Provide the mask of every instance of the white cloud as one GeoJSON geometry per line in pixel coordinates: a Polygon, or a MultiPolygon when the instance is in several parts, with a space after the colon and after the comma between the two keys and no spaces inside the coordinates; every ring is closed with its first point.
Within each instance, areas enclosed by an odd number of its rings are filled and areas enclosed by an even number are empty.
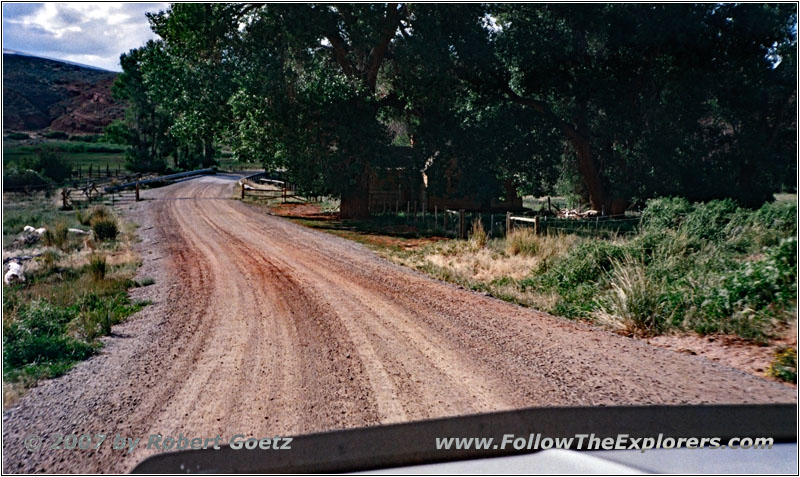
{"type": "Polygon", "coordinates": [[[78,62],[112,70],[119,71],[119,56],[123,53],[142,45],[148,40],[157,37],[150,29],[145,13],[167,9],[168,3],[122,3],[105,2],[101,3],[79,3],[3,4],[3,47],[32,54],[78,62]]]}

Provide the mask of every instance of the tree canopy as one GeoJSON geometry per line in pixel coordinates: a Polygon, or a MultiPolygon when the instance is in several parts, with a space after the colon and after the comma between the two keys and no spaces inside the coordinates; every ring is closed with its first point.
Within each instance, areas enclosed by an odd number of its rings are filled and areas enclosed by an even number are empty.
{"type": "Polygon", "coordinates": [[[229,144],[237,157],[281,169],[307,193],[340,195],[342,216],[360,216],[368,214],[368,181],[371,171],[387,162],[386,146],[402,139],[410,143],[415,167],[432,177],[458,172],[461,193],[496,198],[510,185],[525,193],[574,192],[602,213],[620,213],[632,204],[660,195],[680,195],[696,201],[731,196],[746,205],[758,205],[783,186],[793,186],[796,172],[796,9],[788,4],[389,4],[177,4],[149,18],[160,39],[124,55],[118,90],[131,104],[130,139],[138,162],[198,157],[205,166],[213,162],[215,144],[229,144]]]}

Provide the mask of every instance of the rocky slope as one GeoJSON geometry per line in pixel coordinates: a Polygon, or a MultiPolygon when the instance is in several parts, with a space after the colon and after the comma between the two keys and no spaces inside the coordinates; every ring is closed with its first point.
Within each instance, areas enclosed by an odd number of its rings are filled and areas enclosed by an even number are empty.
{"type": "Polygon", "coordinates": [[[74,134],[87,134],[100,133],[107,124],[124,116],[124,105],[111,97],[111,86],[118,73],[49,59],[3,51],[3,122],[5,131],[34,131],[48,129],[74,134]]]}

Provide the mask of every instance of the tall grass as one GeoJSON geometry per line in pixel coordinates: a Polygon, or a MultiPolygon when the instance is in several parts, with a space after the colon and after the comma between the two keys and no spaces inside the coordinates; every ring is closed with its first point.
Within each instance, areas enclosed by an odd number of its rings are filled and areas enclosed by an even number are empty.
{"type": "MultiPolygon", "coordinates": [[[[640,228],[635,235],[602,239],[581,238],[575,235],[537,235],[529,228],[516,228],[504,239],[489,240],[481,247],[475,246],[480,240],[441,242],[393,254],[395,260],[449,281],[562,316],[593,321],[631,334],[651,335],[673,330],[731,334],[759,343],[779,335],[795,317],[797,273],[797,205],[790,203],[768,203],[756,210],[744,209],[727,200],[696,204],[675,197],[650,200],[644,210],[640,228]]],[[[473,230],[473,237],[480,236],[480,231],[473,230]]]]}
{"type": "Polygon", "coordinates": [[[669,322],[662,284],[656,279],[649,276],[645,267],[641,262],[629,256],[625,256],[622,260],[614,261],[609,280],[610,289],[598,301],[598,309],[595,313],[595,318],[600,322],[625,331],[631,334],[646,336],[660,334],[669,322]]]}
{"type": "Polygon", "coordinates": [[[473,220],[471,230],[470,236],[470,240],[474,246],[478,248],[482,248],[486,246],[488,240],[488,236],[483,226],[482,222],[480,218],[473,220]]]}

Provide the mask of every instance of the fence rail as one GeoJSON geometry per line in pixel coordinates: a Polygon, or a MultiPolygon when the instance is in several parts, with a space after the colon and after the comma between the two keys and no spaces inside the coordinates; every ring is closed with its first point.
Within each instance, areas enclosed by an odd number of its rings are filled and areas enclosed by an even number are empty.
{"type": "Polygon", "coordinates": [[[282,199],[284,203],[290,198],[294,198],[307,202],[308,199],[298,194],[294,185],[283,178],[280,174],[273,172],[260,172],[242,178],[239,182],[241,189],[241,197],[242,201],[247,196],[266,199],[282,199]]]}

